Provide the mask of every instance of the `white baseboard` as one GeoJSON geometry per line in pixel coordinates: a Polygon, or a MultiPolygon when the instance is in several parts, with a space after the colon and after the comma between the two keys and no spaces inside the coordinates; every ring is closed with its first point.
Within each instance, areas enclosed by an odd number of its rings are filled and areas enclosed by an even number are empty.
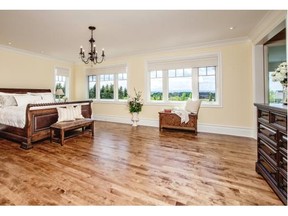
{"type": "MultiPolygon", "coordinates": [[[[199,123],[198,126],[198,132],[203,132],[221,134],[237,136],[253,138],[256,138],[256,131],[251,128],[236,127],[232,126],[228,126],[209,124],[203,124],[199,123]]],[[[132,124],[131,119],[129,117],[105,115],[92,115],[95,120],[111,122],[128,124],[132,124]]],[[[141,117],[138,123],[140,125],[146,126],[157,127],[159,126],[159,121],[154,119],[141,119],[141,117]]]]}

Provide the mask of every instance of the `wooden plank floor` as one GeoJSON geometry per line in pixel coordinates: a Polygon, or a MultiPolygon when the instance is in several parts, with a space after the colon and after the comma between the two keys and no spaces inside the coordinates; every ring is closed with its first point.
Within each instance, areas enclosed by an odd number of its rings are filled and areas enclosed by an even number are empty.
{"type": "Polygon", "coordinates": [[[33,149],[27,151],[19,148],[19,144],[0,138],[0,205],[7,205],[283,205],[267,184],[255,171],[256,151],[256,140],[247,138],[201,133],[196,137],[188,132],[164,130],[161,134],[157,128],[140,126],[136,128],[129,125],[104,122],[95,122],[95,138],[87,134],[65,141],[64,147],[46,140],[35,145],[33,149]]]}

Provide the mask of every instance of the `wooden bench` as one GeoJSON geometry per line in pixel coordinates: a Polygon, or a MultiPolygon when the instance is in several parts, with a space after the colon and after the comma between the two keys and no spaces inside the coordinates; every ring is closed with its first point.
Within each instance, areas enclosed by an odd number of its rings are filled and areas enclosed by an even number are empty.
{"type": "Polygon", "coordinates": [[[159,129],[161,132],[163,128],[178,129],[186,130],[190,130],[194,132],[195,135],[197,135],[197,121],[198,115],[193,113],[190,113],[189,116],[189,121],[186,123],[181,123],[181,118],[177,115],[175,113],[167,112],[159,112],[159,129]]]}
{"type": "Polygon", "coordinates": [[[80,129],[81,127],[82,131],[81,135],[82,134],[88,129],[92,132],[92,136],[94,136],[94,120],[85,118],[87,119],[82,119],[71,121],[59,122],[51,125],[50,128],[50,140],[51,144],[53,141],[59,141],[62,147],[63,143],[64,145],[64,140],[78,135],[81,133],[72,130],[80,129]],[[65,132],[71,132],[68,136],[65,136],[65,132]],[[55,137],[55,134],[58,134],[59,138],[55,137]]]}

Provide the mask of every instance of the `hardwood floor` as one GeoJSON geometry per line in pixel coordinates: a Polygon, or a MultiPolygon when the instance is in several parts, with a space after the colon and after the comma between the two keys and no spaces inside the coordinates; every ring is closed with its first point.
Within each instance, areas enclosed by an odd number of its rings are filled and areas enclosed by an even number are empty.
{"type": "Polygon", "coordinates": [[[66,141],[64,146],[46,140],[37,144],[30,150],[23,150],[19,148],[19,144],[0,138],[0,205],[7,205],[283,205],[260,175],[255,172],[256,152],[256,140],[247,138],[201,133],[196,137],[189,132],[164,130],[161,134],[157,128],[140,126],[136,128],[129,125],[104,122],[95,122],[95,137],[93,139],[89,133],[66,141]]]}

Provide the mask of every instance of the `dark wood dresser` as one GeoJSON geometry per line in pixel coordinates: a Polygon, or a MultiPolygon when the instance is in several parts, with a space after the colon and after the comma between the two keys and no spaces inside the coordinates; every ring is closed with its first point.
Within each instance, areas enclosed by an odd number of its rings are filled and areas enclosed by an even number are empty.
{"type": "Polygon", "coordinates": [[[256,171],[261,174],[278,196],[285,205],[287,205],[287,106],[280,105],[264,104],[254,104],[257,108],[257,154],[256,171]]]}

